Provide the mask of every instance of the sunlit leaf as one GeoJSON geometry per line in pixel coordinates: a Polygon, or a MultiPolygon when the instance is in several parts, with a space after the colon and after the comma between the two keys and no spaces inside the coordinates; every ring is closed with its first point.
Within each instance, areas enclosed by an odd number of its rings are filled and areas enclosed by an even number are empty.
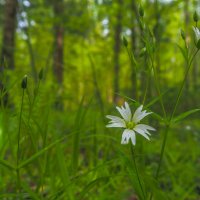
{"type": "Polygon", "coordinates": [[[190,110],[180,114],[180,115],[173,118],[172,122],[175,123],[176,123],[184,119],[192,114],[193,114],[200,111],[200,109],[192,109],[194,110],[190,110]]]}

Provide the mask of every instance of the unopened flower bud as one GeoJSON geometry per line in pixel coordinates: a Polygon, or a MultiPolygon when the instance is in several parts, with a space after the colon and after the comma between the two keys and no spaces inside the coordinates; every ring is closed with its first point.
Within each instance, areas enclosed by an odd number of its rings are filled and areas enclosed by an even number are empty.
{"type": "Polygon", "coordinates": [[[125,37],[124,35],[122,38],[124,46],[127,47],[128,46],[128,42],[126,38],[125,37]]]}
{"type": "Polygon", "coordinates": [[[200,49],[200,31],[197,27],[193,27],[193,29],[195,36],[195,44],[198,49],[200,49]]]}
{"type": "Polygon", "coordinates": [[[142,6],[140,4],[139,9],[139,13],[140,17],[143,17],[144,15],[144,10],[142,6]]]}
{"type": "Polygon", "coordinates": [[[185,33],[181,28],[181,36],[184,41],[186,38],[185,33]]]}
{"type": "Polygon", "coordinates": [[[39,71],[38,77],[41,81],[43,77],[43,68],[41,68],[40,73],[39,71]]]}
{"type": "Polygon", "coordinates": [[[27,76],[26,74],[22,80],[21,85],[22,89],[26,89],[27,87],[27,76]]]}
{"type": "Polygon", "coordinates": [[[196,44],[196,46],[199,50],[200,49],[200,38],[196,44]]]}
{"type": "Polygon", "coordinates": [[[145,55],[146,51],[146,47],[145,47],[141,49],[139,56],[141,57],[145,55]]]}
{"type": "Polygon", "coordinates": [[[198,21],[198,17],[199,19],[197,12],[195,11],[193,15],[193,19],[195,23],[196,22],[197,24],[198,21]]]}

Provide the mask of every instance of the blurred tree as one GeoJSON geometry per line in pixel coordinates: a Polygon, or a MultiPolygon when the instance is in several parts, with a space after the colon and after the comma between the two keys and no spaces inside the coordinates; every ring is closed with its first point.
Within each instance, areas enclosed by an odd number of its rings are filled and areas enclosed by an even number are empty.
{"type": "Polygon", "coordinates": [[[32,43],[32,38],[30,34],[31,25],[31,21],[29,15],[29,6],[31,9],[30,2],[26,7],[27,0],[21,0],[21,3],[19,5],[19,21],[21,22],[21,26],[20,28],[24,31],[25,37],[25,41],[27,45],[27,48],[29,53],[30,61],[30,65],[32,73],[32,75],[34,79],[34,80],[36,84],[37,78],[37,73],[35,61],[35,56],[32,43]]]}
{"type": "Polygon", "coordinates": [[[53,9],[55,18],[54,27],[54,54],[53,67],[56,79],[59,84],[62,84],[63,80],[63,61],[64,43],[64,32],[63,15],[64,11],[63,9],[64,3],[63,5],[63,0],[53,0],[53,9]]]}
{"type": "Polygon", "coordinates": [[[160,5],[158,0],[155,0],[154,5],[155,12],[155,16],[156,22],[153,28],[154,34],[156,41],[156,45],[157,51],[155,53],[155,57],[156,61],[155,59],[157,71],[158,75],[159,74],[161,73],[161,69],[160,52],[160,45],[162,37],[162,23],[161,14],[161,10],[160,8],[162,4],[161,3],[160,5]]]}
{"type": "MultiPolygon", "coordinates": [[[[135,56],[138,57],[139,51],[139,41],[138,34],[137,34],[140,30],[138,28],[138,24],[140,23],[140,19],[138,11],[137,2],[134,0],[132,0],[131,3],[131,15],[132,19],[131,20],[132,24],[131,29],[131,48],[135,56]]],[[[136,68],[135,64],[131,63],[131,81],[132,85],[131,90],[131,97],[138,100],[138,94],[136,90],[137,90],[137,81],[136,68]]]]}
{"type": "MultiPolygon", "coordinates": [[[[198,80],[199,72],[198,61],[198,57],[195,57],[193,65],[193,72],[192,76],[193,84],[193,90],[196,90],[198,88],[199,84],[198,80]]],[[[199,4],[200,6],[199,2],[195,1],[194,2],[194,8],[196,9],[198,6],[199,4]]]]}
{"type": "Polygon", "coordinates": [[[116,20],[116,21],[114,33],[114,58],[113,56],[114,70],[114,102],[117,102],[118,98],[119,88],[119,76],[120,66],[119,59],[120,55],[121,41],[121,37],[120,37],[122,30],[122,8],[123,0],[117,0],[116,20]]]}
{"type": "Polygon", "coordinates": [[[15,39],[16,22],[17,6],[18,5],[17,0],[6,0],[5,3],[4,22],[3,35],[2,42],[1,57],[1,61],[4,58],[9,68],[12,69],[14,68],[14,57],[15,39]]]}
{"type": "Polygon", "coordinates": [[[8,92],[7,94],[6,89],[4,85],[4,79],[5,81],[4,72],[4,68],[5,62],[4,64],[4,59],[3,57],[0,63],[0,107],[3,107],[7,105],[8,101],[8,92]]]}
{"type": "Polygon", "coordinates": [[[4,74],[5,62],[10,70],[14,68],[14,58],[15,38],[16,25],[17,7],[17,0],[6,0],[5,2],[4,13],[3,32],[2,43],[0,59],[0,88],[1,96],[0,100],[1,106],[3,106],[7,105],[8,99],[8,94],[4,85],[3,80],[5,79],[4,74]]]}
{"type": "MultiPolygon", "coordinates": [[[[188,9],[189,3],[189,1],[187,0],[185,0],[184,5],[184,22],[185,30],[189,30],[190,22],[190,14],[188,9]]],[[[186,82],[186,92],[190,91],[189,90],[190,82],[190,76],[188,76],[186,82]]],[[[189,34],[190,33],[186,32],[186,40],[190,39],[189,38],[189,34]]]]}

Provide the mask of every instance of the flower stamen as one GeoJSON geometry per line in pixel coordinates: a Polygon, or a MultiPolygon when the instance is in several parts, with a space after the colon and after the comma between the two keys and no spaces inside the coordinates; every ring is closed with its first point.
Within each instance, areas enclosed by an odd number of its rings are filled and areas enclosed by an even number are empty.
{"type": "Polygon", "coordinates": [[[136,124],[132,121],[130,121],[126,123],[127,130],[128,129],[133,129],[134,128],[136,124]]]}

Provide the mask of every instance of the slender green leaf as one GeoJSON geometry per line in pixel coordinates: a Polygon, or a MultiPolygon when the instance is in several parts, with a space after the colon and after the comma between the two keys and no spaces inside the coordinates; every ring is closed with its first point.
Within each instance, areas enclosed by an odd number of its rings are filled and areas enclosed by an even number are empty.
{"type": "Polygon", "coordinates": [[[78,166],[79,152],[80,141],[80,137],[81,127],[85,118],[87,112],[92,101],[92,98],[85,109],[83,105],[84,101],[84,97],[83,97],[80,103],[79,108],[76,115],[75,123],[75,127],[76,133],[74,134],[73,143],[74,143],[73,145],[72,162],[72,168],[73,172],[75,172],[78,166]]]}
{"type": "Polygon", "coordinates": [[[181,52],[186,61],[188,60],[187,51],[186,53],[185,49],[183,49],[180,45],[176,44],[179,49],[181,52]]]}
{"type": "Polygon", "coordinates": [[[190,110],[180,114],[180,115],[173,118],[172,122],[175,123],[176,123],[184,119],[190,115],[200,111],[200,109],[192,109],[194,110],[190,110]]]}
{"type": "Polygon", "coordinates": [[[10,163],[6,161],[1,159],[0,161],[0,165],[4,165],[3,166],[12,170],[15,170],[15,167],[10,164],[10,163]]]}
{"type": "Polygon", "coordinates": [[[29,164],[40,156],[51,148],[53,147],[58,143],[62,141],[65,137],[57,140],[53,143],[47,146],[38,152],[33,155],[29,158],[21,163],[18,168],[19,168],[19,169],[24,167],[29,164]]]}
{"type": "Polygon", "coordinates": [[[80,198],[78,199],[83,199],[84,196],[95,186],[101,182],[108,182],[108,181],[110,177],[108,176],[104,177],[101,177],[94,180],[85,186],[84,188],[80,194],[80,198]]]}
{"type": "Polygon", "coordinates": [[[24,181],[22,185],[22,186],[24,190],[28,193],[28,197],[27,195],[26,199],[32,198],[30,199],[34,200],[41,200],[41,198],[35,193],[37,192],[34,192],[24,181]]]}

